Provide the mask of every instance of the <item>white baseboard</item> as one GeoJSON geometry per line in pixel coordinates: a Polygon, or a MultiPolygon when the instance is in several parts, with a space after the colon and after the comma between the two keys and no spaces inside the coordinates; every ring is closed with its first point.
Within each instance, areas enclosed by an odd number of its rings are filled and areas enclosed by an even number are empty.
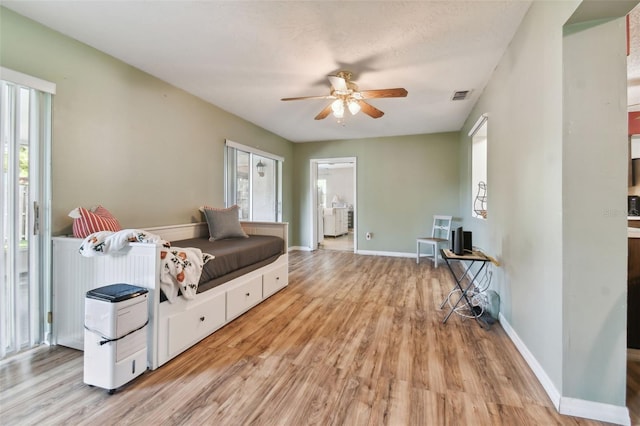
{"type": "MultiPolygon", "coordinates": [[[[391,252],[381,251],[358,250],[354,253],[361,255],[377,256],[398,257],[404,257],[415,258],[415,253],[391,252]]],[[[303,246],[293,246],[288,248],[290,252],[295,250],[302,251],[315,251],[310,248],[303,246]]]]}
{"type": "Polygon", "coordinates": [[[382,251],[359,250],[355,253],[362,255],[380,256],[395,257],[411,257],[415,258],[415,253],[392,252],[382,251]]]}
{"type": "Polygon", "coordinates": [[[626,426],[630,426],[631,422],[627,406],[620,406],[566,397],[562,396],[542,367],[503,315],[500,312],[499,317],[500,323],[507,334],[536,376],[558,412],[563,415],[572,416],[613,423],[626,426]]]}
{"type": "Polygon", "coordinates": [[[572,398],[566,397],[561,398],[559,413],[565,415],[585,418],[626,426],[630,426],[631,424],[628,408],[624,407],[572,398]]]}
{"type": "Polygon", "coordinates": [[[542,367],[503,315],[502,313],[499,313],[500,324],[534,373],[557,410],[559,411],[561,395],[542,367]]]}
{"type": "MultiPolygon", "coordinates": [[[[399,257],[415,258],[415,253],[397,252],[380,251],[362,250],[358,250],[354,253],[361,255],[376,256],[399,257]]],[[[303,246],[291,246],[288,251],[295,251],[293,250],[304,251],[315,251],[310,248],[303,246]]]]}

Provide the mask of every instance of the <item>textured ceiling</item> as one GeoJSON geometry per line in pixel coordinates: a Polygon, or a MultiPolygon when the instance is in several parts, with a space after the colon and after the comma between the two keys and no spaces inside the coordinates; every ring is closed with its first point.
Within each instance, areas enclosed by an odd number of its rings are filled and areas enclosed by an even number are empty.
{"type": "Polygon", "coordinates": [[[416,134],[459,130],[485,85],[531,3],[527,1],[216,1],[3,1],[2,5],[119,59],[245,119],[294,142],[416,134]],[[332,117],[319,121],[312,119],[329,101],[323,100],[281,102],[280,98],[329,94],[329,83],[325,76],[343,69],[351,70],[361,90],[405,87],[409,93],[406,98],[370,100],[371,104],[385,112],[382,118],[375,120],[361,113],[348,119],[342,126],[332,117]],[[467,101],[450,101],[452,93],[458,90],[473,90],[467,101]]]}
{"type": "Polygon", "coordinates": [[[627,58],[628,84],[628,103],[630,111],[640,111],[640,7],[638,6],[629,13],[629,33],[630,37],[629,54],[627,58]]]}

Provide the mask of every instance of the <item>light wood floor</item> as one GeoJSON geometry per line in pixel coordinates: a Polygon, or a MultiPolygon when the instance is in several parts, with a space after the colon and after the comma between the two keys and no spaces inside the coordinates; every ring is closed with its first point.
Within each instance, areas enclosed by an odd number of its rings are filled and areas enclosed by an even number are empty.
{"type": "Polygon", "coordinates": [[[558,415],[537,380],[498,324],[486,331],[473,322],[454,315],[446,325],[441,324],[444,313],[437,308],[452,285],[445,266],[434,270],[428,261],[416,266],[415,259],[361,256],[346,252],[318,251],[314,253],[294,252],[290,255],[290,286],[154,372],[150,370],[114,394],[82,384],[82,353],[62,347],[42,348],[0,363],[0,423],[4,425],[55,424],[99,424],[324,425],[596,425],[601,423],[558,415]]]}
{"type": "Polygon", "coordinates": [[[320,249],[330,250],[349,251],[353,252],[354,248],[354,233],[351,229],[347,234],[337,237],[325,236],[319,246],[320,249]]]}

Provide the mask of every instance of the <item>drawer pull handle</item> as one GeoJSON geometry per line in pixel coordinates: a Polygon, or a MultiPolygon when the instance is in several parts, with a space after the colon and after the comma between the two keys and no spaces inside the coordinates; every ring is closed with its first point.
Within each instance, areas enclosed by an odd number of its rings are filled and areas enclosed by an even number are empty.
{"type": "Polygon", "coordinates": [[[276,277],[276,280],[279,280],[280,277],[278,277],[280,276],[276,277]]]}
{"type": "Polygon", "coordinates": [[[246,296],[249,297],[250,295],[249,291],[248,293],[247,291],[246,296]]]}
{"type": "Polygon", "coordinates": [[[204,322],[205,320],[205,316],[201,316],[200,319],[201,322],[204,322]]]}

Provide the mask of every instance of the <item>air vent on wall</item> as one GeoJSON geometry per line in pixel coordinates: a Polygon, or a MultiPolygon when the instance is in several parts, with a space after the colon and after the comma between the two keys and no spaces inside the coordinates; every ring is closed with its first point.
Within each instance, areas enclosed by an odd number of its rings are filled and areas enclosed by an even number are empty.
{"type": "Polygon", "coordinates": [[[451,100],[456,101],[461,100],[465,100],[472,91],[473,90],[465,90],[463,91],[456,91],[454,92],[451,100]]]}

